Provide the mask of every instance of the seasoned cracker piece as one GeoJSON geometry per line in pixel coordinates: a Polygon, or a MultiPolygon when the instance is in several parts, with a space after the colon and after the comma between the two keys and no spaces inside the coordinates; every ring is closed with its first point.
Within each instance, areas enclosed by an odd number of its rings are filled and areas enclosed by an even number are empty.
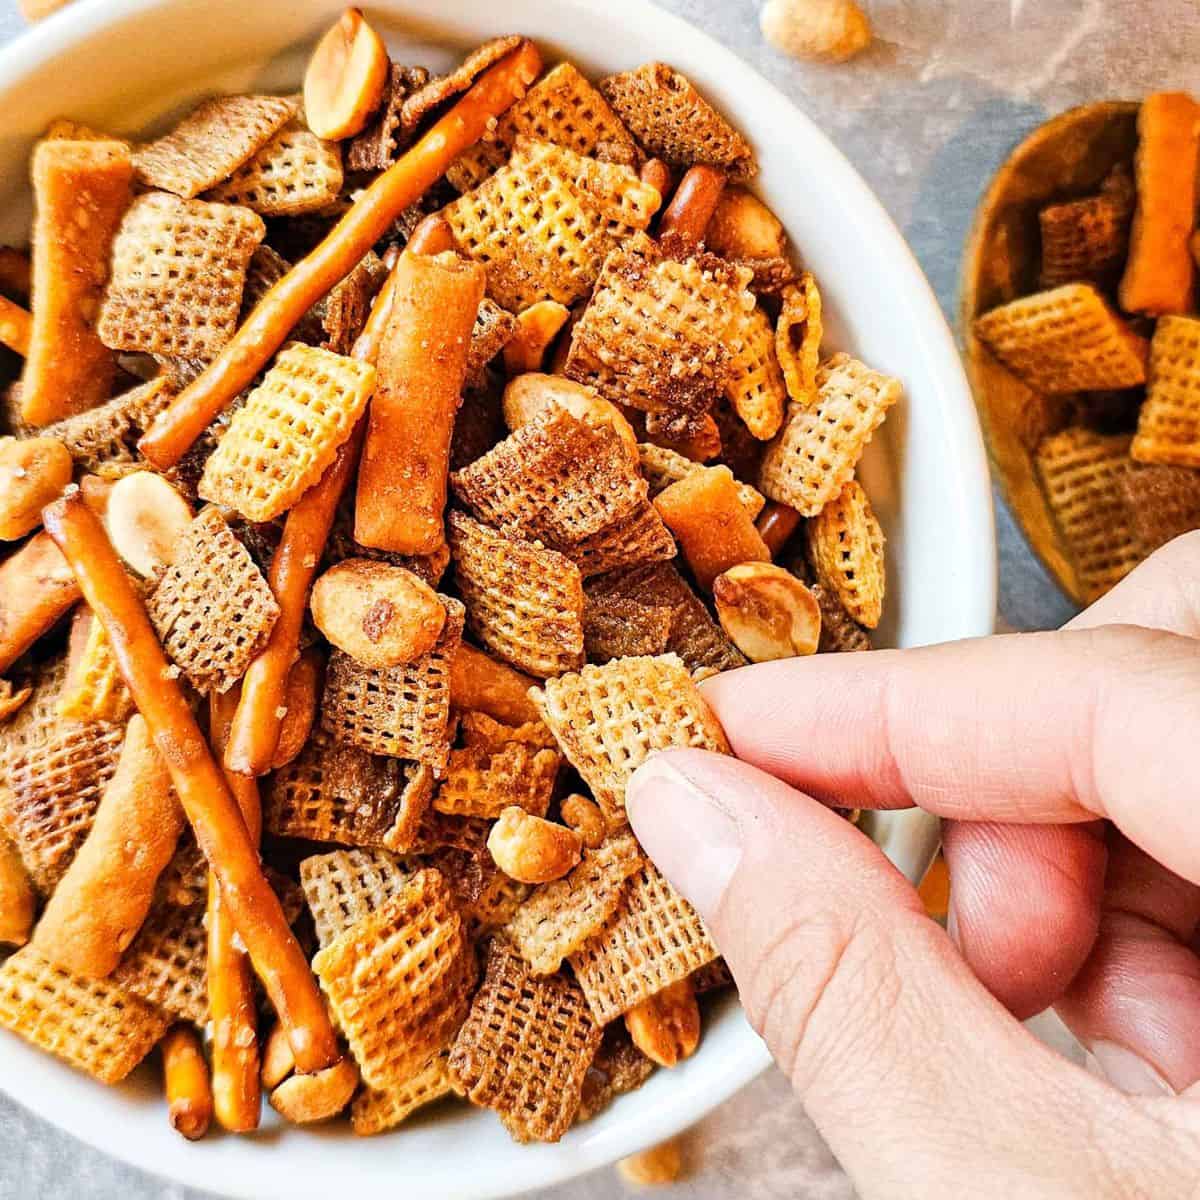
{"type": "Polygon", "coordinates": [[[147,188],[158,188],[189,199],[223,181],[271,140],[296,113],[296,103],[284,97],[258,96],[225,96],[203,101],[167,135],[135,148],[133,161],[137,180],[147,188]]]}
{"type": "Polygon", "coordinates": [[[1130,227],[1136,199],[1132,180],[1124,166],[1112,173],[1099,194],[1042,208],[1039,214],[1041,253],[1040,288],[1047,289],[1074,282],[1091,282],[1103,287],[1115,283],[1128,254],[1130,227]]]}
{"type": "Polygon", "coordinates": [[[596,152],[603,147],[608,161],[624,161],[635,165],[637,151],[632,138],[603,97],[570,61],[555,66],[502,116],[489,136],[457,159],[447,172],[449,182],[462,193],[478,185],[505,162],[518,136],[524,135],[566,147],[578,154],[602,157],[596,152]]]}
{"type": "Polygon", "coordinates": [[[616,658],[663,654],[667,651],[676,609],[669,604],[651,605],[617,596],[590,596],[585,596],[584,623],[585,651],[589,662],[604,663],[616,658]]]}
{"type": "Polygon", "coordinates": [[[349,142],[346,152],[346,169],[352,171],[381,171],[391,165],[400,149],[411,139],[401,128],[401,111],[405,100],[429,82],[428,70],[391,63],[385,100],[375,119],[349,142]]]}
{"type": "Polygon", "coordinates": [[[207,965],[207,935],[204,905],[195,905],[184,908],[157,902],[110,978],[115,985],[159,1009],[200,1026],[208,1020],[207,965]]]}
{"type": "Polygon", "coordinates": [[[115,468],[133,467],[139,462],[135,444],[157,415],[171,403],[177,393],[169,378],[160,376],[130,389],[100,405],[49,426],[43,431],[45,436],[57,438],[68,448],[78,469],[84,472],[98,472],[115,468]]]}
{"type": "Polygon", "coordinates": [[[588,581],[587,596],[594,598],[613,596],[652,606],[670,606],[674,614],[667,651],[678,655],[690,672],[702,670],[730,670],[746,665],[746,660],[713,618],[706,606],[670,563],[660,563],[616,571],[588,581]]]}
{"type": "Polygon", "coordinates": [[[564,553],[575,563],[584,579],[632,565],[660,562],[674,558],[677,552],[675,541],[655,507],[645,499],[630,514],[604,529],[564,549],[564,553]]]}
{"type": "Polygon", "coordinates": [[[467,747],[478,747],[493,752],[500,750],[513,742],[541,749],[556,749],[557,743],[547,727],[539,721],[531,721],[518,726],[504,724],[483,712],[464,712],[461,717],[460,728],[463,745],[467,747]]]}
{"type": "Polygon", "coordinates": [[[352,1103],[350,1111],[351,1126],[356,1135],[369,1136],[395,1128],[417,1110],[453,1093],[454,1089],[449,1076],[447,1055],[441,1054],[434,1058],[412,1077],[386,1091],[379,1091],[369,1088],[363,1089],[352,1103]]]}
{"type": "Polygon", "coordinates": [[[428,767],[396,758],[372,755],[357,747],[338,743],[324,729],[316,728],[301,754],[272,775],[263,790],[263,826],[274,835],[364,847],[384,847],[399,852],[408,851],[416,838],[433,796],[433,776],[428,767]]]}
{"type": "Polygon", "coordinates": [[[451,480],[455,493],[480,520],[524,538],[540,540],[562,551],[632,514],[647,499],[647,487],[620,436],[610,427],[588,425],[557,405],[551,405],[469,466],[452,474],[451,480]]]}
{"type": "Polygon", "coordinates": [[[765,441],[773,437],[781,425],[788,396],[783,373],[777,358],[775,329],[762,308],[755,307],[743,315],[735,334],[731,375],[725,387],[725,394],[746,426],[755,437],[765,441]]]}
{"type": "Polygon", "coordinates": [[[380,1091],[400,1086],[450,1043],[466,1016],[476,968],[457,906],[441,873],[428,869],[414,873],[398,891],[369,916],[357,922],[316,954],[312,964],[367,1086],[380,1091]]]}
{"type": "Polygon", "coordinates": [[[821,611],[821,627],[818,653],[858,652],[872,650],[871,636],[849,616],[834,592],[815,582],[809,586],[821,611]]]}
{"type": "Polygon", "coordinates": [[[339,143],[323,141],[298,121],[292,121],[221,183],[207,193],[206,199],[247,207],[265,217],[288,217],[322,210],[337,199],[342,189],[343,173],[339,143]]]}
{"type": "MultiPolygon", "coordinates": [[[[696,462],[672,450],[649,443],[641,443],[638,447],[641,470],[649,485],[649,495],[654,497],[671,485],[691,475],[706,469],[704,464],[696,462]]],[[[738,492],[751,520],[755,520],[765,506],[767,500],[751,485],[738,481],[738,492]]]]}
{"type": "Polygon", "coordinates": [[[158,879],[156,890],[155,903],[183,907],[206,903],[207,898],[208,876],[208,864],[188,828],[179,841],[175,854],[158,879]]]}
{"type": "Polygon", "coordinates": [[[474,856],[487,854],[486,843],[491,827],[490,821],[449,816],[430,808],[421,823],[410,853],[421,855],[434,855],[441,850],[452,849],[474,856]]]}
{"type": "Polygon", "coordinates": [[[604,1025],[675,982],[682,980],[717,957],[717,950],[697,913],[648,860],[625,885],[620,904],[609,920],[568,960],[598,1022],[604,1025]]]}
{"type": "Polygon", "coordinates": [[[171,1021],[168,1015],[119,988],[109,980],[84,980],[42,958],[32,947],[26,946],[8,958],[0,968],[0,1025],[42,1050],[55,1055],[106,1084],[119,1083],[139,1064],[164,1035],[171,1021]]]}
{"type": "Polygon", "coordinates": [[[498,868],[484,883],[477,897],[464,908],[464,915],[468,921],[473,938],[478,938],[483,932],[503,927],[512,919],[516,912],[529,896],[532,887],[509,877],[498,868]]]}
{"type": "Polygon", "coordinates": [[[1146,380],[1147,341],[1133,332],[1093,285],[1071,284],[1020,298],[994,309],[975,320],[974,332],[1010,371],[1036,391],[1049,395],[1079,391],[1117,389],[1136,386],[1146,380]]]}
{"type": "Polygon", "coordinates": [[[341,355],[350,355],[355,342],[369,315],[373,300],[387,276],[387,270],[382,261],[373,251],[369,251],[350,273],[330,291],[323,304],[322,325],[324,337],[321,343],[323,349],[341,355]]]}
{"type": "Polygon", "coordinates": [[[448,523],[450,546],[457,584],[466,606],[469,628],[489,651],[513,666],[542,678],[583,665],[583,583],[578,569],[567,558],[537,544],[508,538],[459,512],[451,512],[448,523]]]}
{"type": "Polygon", "coordinates": [[[660,202],[659,194],[627,167],[577,155],[570,149],[519,136],[509,162],[478,187],[441,210],[453,229],[460,248],[487,268],[489,294],[501,305],[514,313],[546,298],[569,306],[586,295],[596,281],[608,252],[635,232],[646,229],[660,202]]]}
{"type": "Polygon", "coordinates": [[[627,831],[611,836],[598,849],[585,851],[582,862],[565,877],[536,888],[531,896],[517,911],[503,931],[536,975],[552,974],[560,969],[564,958],[577,950],[607,922],[622,900],[625,881],[642,867],[643,857],[633,834],[627,831]]]}
{"type": "Polygon", "coordinates": [[[372,364],[294,342],[281,351],[262,382],[234,414],[228,429],[207,463],[198,489],[203,498],[232,508],[252,522],[270,521],[288,510],[321,477],[363,413],[376,379],[372,364]]]}
{"type": "Polygon", "coordinates": [[[697,996],[735,986],[735,982],[726,962],[723,958],[717,958],[695,972],[690,977],[694,993],[697,996]]]}
{"type": "Polygon", "coordinates": [[[901,382],[869,368],[846,354],[836,354],[817,369],[818,399],[815,406],[805,408],[792,403],[782,431],[766,452],[760,474],[760,490],[769,498],[797,509],[804,516],[815,516],[849,481],[865,448],[885,418],[889,408],[903,396],[901,382]]]}
{"type": "Polygon", "coordinates": [[[555,749],[540,749],[518,742],[512,742],[497,750],[474,746],[451,751],[446,774],[433,801],[433,807],[440,812],[457,816],[497,819],[506,807],[515,805],[539,817],[545,817],[553,793],[561,758],[555,749]]]}
{"type": "Polygon", "coordinates": [[[1149,380],[1145,402],[1140,410],[1137,431],[1131,447],[1132,457],[1141,462],[1200,468],[1200,319],[1167,315],[1157,322],[1151,345],[1149,380]]]}
{"type": "Polygon", "coordinates": [[[1081,591],[1089,602],[1099,598],[1137,565],[1140,555],[1120,488],[1120,479],[1128,467],[1130,439],[1127,435],[1102,435],[1080,427],[1072,427],[1043,440],[1036,452],[1036,466],[1053,518],[1077,574],[1081,591]]]}
{"type": "Polygon", "coordinates": [[[168,655],[199,692],[226,691],[238,681],[272,629],[280,611],[268,584],[243,543],[234,535],[217,507],[204,508],[191,522],[169,566],[147,599],[147,611],[168,655]]]}
{"type": "Polygon", "coordinates": [[[523,39],[520,35],[506,35],[489,40],[474,50],[451,72],[443,76],[434,77],[405,99],[401,109],[400,124],[406,135],[411,136],[424,118],[445,103],[469,89],[483,72],[517,48],[523,39]]]}
{"type": "Polygon", "coordinates": [[[885,587],[884,536],[865,493],[856,480],[852,480],[808,523],[807,534],[810,553],[819,580],[835,594],[849,616],[860,625],[873,630],[881,620],[885,587]]]}
{"type": "Polygon", "coordinates": [[[708,164],[725,170],[732,179],[742,181],[756,174],[758,169],[753,152],[746,139],[706,102],[687,78],[664,63],[657,62],[605,78],[599,84],[599,90],[648,154],[662,159],[673,167],[684,168],[697,164],[708,164]]]}
{"type": "Polygon", "coordinates": [[[565,369],[567,376],[594,387],[607,400],[675,420],[697,419],[734,380],[736,354],[742,322],[754,308],[754,297],[747,289],[750,273],[705,253],[682,261],[665,255],[648,237],[638,236],[624,243],[606,258],[591,301],[574,330],[565,369]]]}
{"type": "Polygon", "coordinates": [[[467,380],[477,386],[484,382],[482,375],[484,369],[504,348],[516,332],[517,320],[515,316],[485,296],[480,306],[473,329],[467,363],[467,380]]]}
{"type": "Polygon", "coordinates": [[[633,1042],[623,1022],[615,1022],[605,1027],[603,1040],[585,1080],[581,1105],[576,1118],[576,1123],[587,1121],[606,1109],[617,1097],[639,1089],[654,1073],[655,1065],[633,1042]]]}
{"type": "Polygon", "coordinates": [[[592,1019],[581,991],[562,974],[535,978],[519,955],[497,938],[489,944],[484,980],[472,1003],[470,1012],[449,1053],[451,1077],[473,1104],[495,1110],[515,1142],[558,1141],[569,1128],[579,1107],[584,1078],[601,1041],[601,1031],[592,1019]]]}
{"type": "Polygon", "coordinates": [[[114,773],[124,737],[124,727],[119,724],[67,721],[58,716],[57,705],[66,677],[65,658],[42,667],[33,694],[12,719],[0,727],[0,823],[18,850],[37,888],[46,895],[54,889],[90,829],[102,793],[114,773]]]}
{"type": "Polygon", "coordinates": [[[262,219],[247,209],[197,200],[183,200],[160,192],[138,196],[125,214],[113,246],[110,277],[99,315],[98,331],[103,342],[114,349],[209,362],[230,339],[238,322],[246,270],[253,252],[266,233],[262,219]]]}
{"type": "Polygon", "coordinates": [[[1131,464],[1120,477],[1120,484],[1140,556],[1146,557],[1176,537],[1200,527],[1200,470],[1159,464],[1144,466],[1131,464]]]}
{"type": "Polygon", "coordinates": [[[579,672],[551,679],[532,693],[545,721],[558,740],[564,754],[587,783],[612,830],[625,823],[625,788],[634,771],[656,751],[689,746],[729,754],[728,742],[716,718],[699,693],[681,660],[674,653],[661,656],[618,659],[602,666],[588,665],[579,672]]]}
{"type": "Polygon", "coordinates": [[[460,601],[441,595],[448,614],[440,638],[428,655],[394,668],[367,668],[335,648],[329,659],[322,709],[322,725],[337,740],[376,754],[417,760],[440,775],[446,766],[452,733],[450,722],[449,673],[451,661],[461,641],[465,612],[460,601]]]}
{"type": "Polygon", "coordinates": [[[321,948],[329,945],[359,921],[366,919],[401,892],[413,872],[386,850],[354,848],[308,857],[300,863],[300,880],[321,948]]]}
{"type": "Polygon", "coordinates": [[[796,283],[786,286],[782,292],[782,301],[775,332],[775,346],[777,358],[783,373],[788,396],[792,402],[802,407],[809,407],[817,402],[819,394],[817,379],[820,347],[823,335],[823,313],[821,296],[814,277],[808,272],[803,272],[796,283]]]}
{"type": "Polygon", "coordinates": [[[100,621],[85,608],[77,611],[73,620],[71,634],[70,670],[57,702],[58,715],[70,721],[122,723],[129,717],[133,709],[132,697],[121,675],[107,635],[100,621]]]}

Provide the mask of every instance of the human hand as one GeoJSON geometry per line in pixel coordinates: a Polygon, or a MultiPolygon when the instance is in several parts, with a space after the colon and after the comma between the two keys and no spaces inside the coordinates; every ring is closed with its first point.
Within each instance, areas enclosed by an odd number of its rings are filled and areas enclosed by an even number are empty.
{"type": "Polygon", "coordinates": [[[1195,800],[1194,748],[1200,733],[1200,533],[1167,546],[1062,632],[986,639],[915,650],[772,662],[713,679],[703,687],[740,761],[694,750],[658,755],[636,773],[627,798],[632,825],[652,858],[703,915],[737,979],[745,1010],[863,1196],[989,1196],[1194,1197],[1200,1170],[1200,811],[1195,800]],[[950,937],[925,916],[917,894],[870,841],[825,805],[887,809],[915,805],[944,817],[946,854],[953,884],[950,937]],[[1037,1042],[1016,1020],[1052,1003],[1118,1087],[1086,1073],[1037,1042]]]}

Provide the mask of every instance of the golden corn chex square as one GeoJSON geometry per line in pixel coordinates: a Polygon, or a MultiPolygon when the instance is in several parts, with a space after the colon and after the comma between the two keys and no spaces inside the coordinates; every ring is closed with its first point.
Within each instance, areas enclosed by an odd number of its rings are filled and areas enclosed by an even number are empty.
{"type": "Polygon", "coordinates": [[[1122,492],[1140,555],[1146,557],[1176,537],[1200,527],[1200,472],[1192,469],[1161,464],[1143,466],[1131,463],[1120,479],[1122,492]]]}
{"type": "Polygon", "coordinates": [[[203,101],[167,135],[136,147],[133,158],[136,177],[146,187],[159,189],[190,199],[226,179],[271,139],[296,113],[296,103],[283,97],[265,96],[223,96],[203,101]]]}
{"type": "Polygon", "coordinates": [[[540,749],[556,749],[557,743],[546,726],[539,721],[534,720],[518,726],[511,726],[498,721],[485,713],[468,711],[461,714],[460,731],[463,745],[467,747],[478,747],[494,753],[513,743],[518,743],[540,749]]]}
{"type": "Polygon", "coordinates": [[[446,774],[434,798],[433,806],[437,811],[451,815],[496,819],[507,806],[518,806],[539,817],[545,817],[553,793],[561,758],[555,749],[540,749],[518,742],[512,742],[496,750],[475,746],[451,751],[446,774]]]}
{"type": "Polygon", "coordinates": [[[427,869],[412,874],[399,891],[369,916],[352,925],[314,956],[313,967],[361,1072],[364,1083],[379,1091],[401,1086],[452,1041],[467,1013],[475,971],[474,957],[453,897],[439,871],[427,869]]]}
{"type": "Polygon", "coordinates": [[[633,139],[596,88],[568,61],[554,67],[502,116],[487,138],[460,156],[447,171],[447,180],[462,193],[477,186],[505,162],[517,138],[523,135],[566,147],[580,155],[592,155],[600,148],[609,146],[626,148],[631,154],[636,152],[633,139]]]}
{"type": "Polygon", "coordinates": [[[823,337],[823,312],[821,296],[814,277],[808,272],[803,272],[797,282],[787,286],[782,290],[780,311],[775,330],[775,346],[777,359],[783,372],[788,398],[797,405],[807,408],[818,400],[818,374],[820,345],[823,337]]]}
{"type": "Polygon", "coordinates": [[[1140,410],[1137,431],[1131,447],[1131,456],[1139,462],[1168,464],[1195,468],[1200,467],[1200,319],[1166,315],[1157,322],[1151,345],[1149,380],[1146,398],[1140,410]]]}
{"type": "Polygon", "coordinates": [[[443,211],[463,252],[487,266],[490,297],[514,313],[546,298],[568,305],[585,296],[597,279],[607,253],[632,233],[647,228],[660,200],[657,192],[628,168],[575,154],[567,148],[518,136],[510,161],[474,190],[448,205],[443,211]]]}
{"type": "Polygon", "coordinates": [[[1093,285],[1074,283],[1014,300],[975,319],[974,332],[1000,361],[1034,390],[1046,394],[1129,388],[1146,381],[1147,342],[1131,330],[1093,285]]]}
{"type": "Polygon", "coordinates": [[[222,182],[206,194],[208,199],[246,207],[265,217],[293,216],[322,210],[338,198],[343,185],[343,171],[339,144],[322,140],[298,122],[291,122],[222,182]]]}
{"type": "MultiPolygon", "coordinates": [[[[124,723],[133,711],[132,697],[122,677],[110,642],[102,624],[90,614],[83,628],[83,635],[77,658],[71,663],[67,678],[57,703],[57,711],[64,719],[86,722],[124,723]]],[[[71,634],[73,650],[75,639],[79,636],[74,625],[71,634]]]]}
{"type": "Polygon", "coordinates": [[[601,1041],[601,1030],[592,1019],[581,991],[563,975],[534,976],[519,955],[497,938],[489,943],[484,980],[475,996],[469,1014],[449,1053],[450,1076],[473,1104],[495,1110],[515,1142],[558,1141],[571,1125],[579,1108],[584,1078],[601,1041]]]}
{"type": "Polygon", "coordinates": [[[578,667],[584,662],[582,577],[577,567],[562,555],[533,543],[509,538],[457,511],[449,515],[448,535],[457,584],[466,606],[468,626],[485,648],[516,668],[543,677],[578,667]]]}
{"type": "Polygon", "coordinates": [[[136,197],[124,216],[113,245],[110,276],[99,314],[98,329],[101,340],[113,349],[209,362],[231,338],[237,326],[247,268],[253,252],[266,234],[262,218],[246,209],[198,200],[185,200],[163,193],[150,193],[136,197]]]}
{"type": "Polygon", "coordinates": [[[353,1101],[350,1111],[351,1126],[356,1135],[369,1136],[395,1128],[417,1110],[453,1093],[453,1087],[449,1076],[447,1055],[439,1054],[408,1080],[386,1091],[364,1088],[353,1101]]]}
{"type": "Polygon", "coordinates": [[[818,583],[814,583],[809,587],[818,603],[821,613],[821,626],[818,653],[857,652],[872,650],[871,636],[849,616],[835,592],[818,583]]]}
{"type": "Polygon", "coordinates": [[[1078,576],[1080,587],[1089,602],[1100,597],[1136,566],[1141,559],[1119,483],[1128,466],[1130,439],[1127,435],[1104,435],[1076,426],[1044,439],[1036,453],[1036,465],[1051,513],[1078,576]]]}
{"type": "Polygon", "coordinates": [[[610,919],[568,960],[598,1023],[605,1024],[674,983],[679,982],[717,957],[717,950],[697,913],[648,860],[624,886],[621,901],[610,919]]]}
{"type": "Polygon", "coordinates": [[[815,516],[850,481],[862,453],[885,418],[889,408],[900,400],[903,391],[899,381],[869,368],[846,354],[836,354],[820,366],[817,373],[818,399],[814,406],[804,407],[791,403],[781,434],[769,446],[760,468],[760,490],[769,498],[797,509],[803,516],[815,516]]]}
{"type": "Polygon", "coordinates": [[[28,945],[10,956],[0,967],[0,1025],[40,1049],[55,1055],[107,1085],[120,1082],[144,1059],[165,1034],[171,1020],[168,1015],[117,987],[111,980],[83,979],[49,962],[28,945]]]}
{"type": "Polygon", "coordinates": [[[744,180],[754,175],[758,168],[753,151],[743,136],[706,102],[687,78],[664,63],[652,62],[633,70],[609,76],[599,83],[599,89],[618,116],[648,154],[662,159],[672,166],[683,168],[696,164],[708,164],[724,169],[734,180],[744,180]]]}
{"type": "Polygon", "coordinates": [[[818,579],[833,591],[850,617],[859,624],[869,629],[875,628],[881,619],[885,589],[884,535],[865,493],[856,480],[852,480],[807,524],[808,545],[818,579]]]}
{"type": "Polygon", "coordinates": [[[368,917],[401,891],[414,872],[387,850],[353,848],[308,857],[300,863],[300,881],[314,924],[320,946],[326,947],[358,922],[368,917]]]}
{"type": "Polygon", "coordinates": [[[588,665],[579,672],[549,679],[532,694],[544,720],[558,740],[563,753],[587,783],[613,830],[625,823],[625,788],[634,771],[657,750],[692,747],[729,754],[729,745],[716,718],[700,694],[679,657],[669,654],[662,656],[618,659],[602,666],[588,665]]]}
{"type": "Polygon", "coordinates": [[[765,441],[773,437],[782,423],[788,394],[776,350],[776,330],[764,311],[757,306],[743,315],[735,334],[731,373],[725,388],[725,394],[746,426],[755,437],[765,441]]]}
{"type": "Polygon", "coordinates": [[[276,361],[261,383],[234,414],[230,426],[207,463],[198,489],[203,498],[234,509],[250,521],[267,522],[287,511],[325,472],[362,414],[375,384],[375,370],[371,364],[294,342],[277,355],[276,361]]]}
{"type": "Polygon", "coordinates": [[[217,508],[209,505],[193,519],[179,541],[170,564],[147,599],[147,611],[168,656],[200,693],[225,692],[239,680],[269,635],[280,610],[269,585],[243,543],[236,537],[217,508]]]}

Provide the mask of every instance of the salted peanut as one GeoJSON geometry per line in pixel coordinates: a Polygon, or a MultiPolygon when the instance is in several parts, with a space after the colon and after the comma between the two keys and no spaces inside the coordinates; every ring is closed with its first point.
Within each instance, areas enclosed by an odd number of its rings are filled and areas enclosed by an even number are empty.
{"type": "Polygon", "coordinates": [[[580,794],[574,794],[565,798],[560,805],[560,812],[563,822],[579,834],[585,847],[589,849],[597,849],[603,842],[607,834],[607,827],[603,814],[595,802],[580,794]]]}
{"type": "Polygon", "coordinates": [[[630,423],[615,405],[599,396],[592,388],[561,376],[531,372],[519,376],[510,381],[505,390],[502,402],[505,421],[510,430],[516,430],[553,405],[563,408],[581,421],[594,427],[609,425],[616,431],[636,459],[638,440],[630,423]]]}
{"type": "Polygon", "coordinates": [[[625,1182],[634,1187],[652,1187],[673,1183],[680,1177],[682,1170],[682,1157],[679,1139],[672,1139],[620,1160],[617,1164],[617,1171],[625,1182]]]}
{"type": "Polygon", "coordinates": [[[529,697],[529,689],[538,685],[536,680],[496,660],[464,641],[452,659],[450,684],[451,704],[459,712],[482,712],[502,723],[516,726],[540,720],[539,711],[529,697]]]}
{"type": "Polygon", "coordinates": [[[653,502],[664,522],[675,536],[698,584],[705,590],[711,590],[715,579],[729,568],[741,563],[770,561],[770,553],[742,503],[736,480],[728,468],[721,466],[694,472],[661,492],[653,502]]]}
{"type": "Polygon", "coordinates": [[[534,816],[519,806],[511,805],[504,809],[492,828],[487,841],[488,849],[497,866],[512,879],[529,884],[545,883],[562,877],[580,862],[583,842],[579,833],[562,825],[534,816]]]}
{"type": "Polygon", "coordinates": [[[719,620],[726,633],[749,660],[759,662],[813,654],[817,651],[821,627],[821,612],[817,599],[806,585],[788,571],[771,563],[749,562],[734,567],[717,577],[713,586],[713,594],[719,620]]]}
{"type": "Polygon", "coordinates": [[[732,259],[761,259],[783,257],[786,253],[786,238],[783,225],[770,209],[756,196],[742,186],[728,186],[722,194],[707,228],[705,242],[710,251],[732,259]]]}
{"type": "Polygon", "coordinates": [[[570,311],[567,307],[553,300],[542,300],[518,313],[516,332],[503,349],[503,359],[507,373],[512,376],[528,372],[540,371],[548,348],[569,319],[570,311]]]}
{"type": "Polygon", "coordinates": [[[360,132],[381,103],[389,72],[389,57],[384,43],[357,8],[347,8],[336,23],[320,40],[307,65],[303,89],[305,116],[310,130],[324,140],[337,140],[351,137],[360,132]]]}
{"type": "Polygon", "coordinates": [[[272,1029],[266,1040],[262,1053],[260,1079],[264,1088],[273,1092],[295,1069],[295,1061],[286,1028],[278,1022],[272,1029]]]}
{"type": "Polygon", "coordinates": [[[773,559],[777,557],[802,521],[801,515],[796,509],[776,501],[769,501],[756,518],[756,526],[773,559]]]}
{"type": "Polygon", "coordinates": [[[21,538],[41,524],[41,509],[58,495],[71,481],[73,465],[71,455],[65,446],[55,438],[39,437],[20,440],[5,436],[0,441],[0,540],[11,541],[21,538]]]}
{"type": "Polygon", "coordinates": [[[315,624],[332,644],[366,667],[387,668],[411,662],[428,653],[438,640],[445,622],[445,608],[431,587],[408,570],[370,559],[346,559],[325,572],[313,585],[310,608],[315,624]]]}
{"type": "Polygon", "coordinates": [[[161,1045],[169,1118],[172,1128],[189,1140],[197,1140],[205,1135],[210,1125],[213,1112],[213,1099],[209,1071],[197,1031],[191,1025],[179,1024],[171,1028],[163,1039],[161,1045]]]}
{"type": "Polygon", "coordinates": [[[765,38],[778,49],[794,57],[836,63],[848,60],[866,48],[872,40],[872,29],[868,18],[853,0],[768,0],[760,15],[760,25],[765,38]]]}
{"type": "Polygon", "coordinates": [[[352,1059],[347,1055],[331,1066],[309,1074],[293,1074],[277,1086],[270,1095],[270,1103],[285,1119],[294,1124],[308,1124],[329,1119],[340,1113],[350,1101],[359,1083],[359,1072],[352,1059]]]}
{"type": "Polygon", "coordinates": [[[278,770],[293,760],[307,743],[314,722],[322,684],[322,656],[315,647],[310,647],[295,662],[288,674],[283,706],[285,710],[281,720],[278,742],[270,765],[272,770],[278,770]]]}
{"type": "Polygon", "coordinates": [[[138,471],[122,478],[113,485],[107,497],[105,520],[110,539],[121,558],[141,576],[150,576],[169,564],[181,537],[192,521],[192,512],[188,503],[166,479],[149,471],[138,471]]]}
{"type": "Polygon", "coordinates": [[[20,855],[7,837],[0,833],[0,943],[16,946],[25,946],[33,925],[35,910],[35,895],[33,887],[20,855]]]}
{"type": "Polygon", "coordinates": [[[36,534],[0,564],[0,672],[5,671],[64,615],[80,598],[80,589],[72,569],[49,535],[43,531],[36,534]]]}
{"type": "Polygon", "coordinates": [[[700,1035],[700,1015],[691,978],[683,978],[630,1009],[625,1015],[625,1024],[635,1045],[656,1064],[670,1068],[692,1055],[698,1046],[700,1035]]]}

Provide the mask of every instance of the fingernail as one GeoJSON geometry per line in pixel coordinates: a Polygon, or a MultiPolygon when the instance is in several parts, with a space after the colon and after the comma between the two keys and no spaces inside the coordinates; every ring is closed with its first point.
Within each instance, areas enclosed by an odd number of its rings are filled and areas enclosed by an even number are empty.
{"type": "Polygon", "coordinates": [[[1090,1052],[1095,1059],[1103,1075],[1111,1084],[1127,1094],[1149,1096],[1175,1096],[1175,1090],[1169,1083],[1154,1067],[1125,1047],[1115,1043],[1101,1040],[1091,1043],[1090,1052]]]}
{"type": "Polygon", "coordinates": [[[639,768],[627,788],[627,810],[634,832],[654,863],[707,921],[712,919],[742,855],[739,826],[719,800],[670,764],[669,760],[658,755],[639,768]]]}

